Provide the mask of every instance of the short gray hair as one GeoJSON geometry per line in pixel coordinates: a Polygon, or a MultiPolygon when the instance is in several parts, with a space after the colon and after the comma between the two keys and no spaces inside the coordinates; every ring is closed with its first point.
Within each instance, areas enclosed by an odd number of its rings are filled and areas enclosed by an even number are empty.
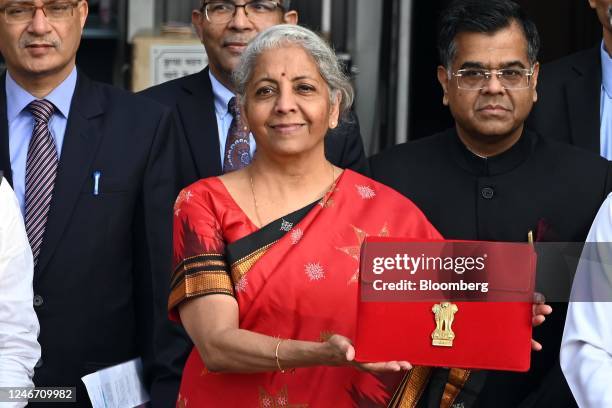
{"type": "Polygon", "coordinates": [[[345,114],[351,107],[354,100],[354,91],[349,79],[345,73],[333,49],[321,38],[313,32],[301,26],[290,24],[283,24],[274,26],[262,32],[251,42],[243,53],[239,64],[233,75],[234,86],[239,99],[244,102],[248,83],[251,79],[257,59],[263,52],[293,45],[303,48],[314,60],[321,76],[327,84],[330,97],[330,103],[334,103],[337,95],[341,95],[340,112],[345,114]]]}

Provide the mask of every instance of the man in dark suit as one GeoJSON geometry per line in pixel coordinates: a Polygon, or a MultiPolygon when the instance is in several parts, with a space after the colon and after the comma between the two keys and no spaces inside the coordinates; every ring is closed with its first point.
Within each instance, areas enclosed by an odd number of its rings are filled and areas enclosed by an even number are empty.
{"type": "MultiPolygon", "coordinates": [[[[179,135],[183,142],[179,146],[178,160],[182,168],[182,178],[188,184],[202,178],[217,176],[223,173],[224,161],[229,152],[228,133],[232,116],[228,106],[234,95],[231,76],[247,44],[260,32],[274,25],[285,23],[296,24],[298,20],[297,12],[290,9],[289,1],[259,1],[235,2],[202,1],[200,9],[192,11],[192,23],[206,50],[209,61],[208,67],[198,73],[168,82],[145,90],[141,94],[173,109],[179,135]]],[[[153,393],[177,393],[184,363],[192,346],[184,331],[176,325],[158,329],[157,341],[163,351],[158,362],[168,375],[154,379],[153,393]]],[[[325,148],[327,157],[334,165],[367,174],[369,170],[356,115],[351,115],[325,137],[325,148]]],[[[249,142],[251,155],[256,150],[255,141],[251,135],[249,142]]]]}
{"type": "MultiPolygon", "coordinates": [[[[444,104],[449,106],[456,123],[455,128],[418,141],[397,146],[371,159],[371,171],[374,178],[392,187],[414,201],[446,239],[527,242],[529,235],[537,241],[583,242],[599,207],[612,187],[608,162],[592,153],[542,137],[526,129],[524,123],[537,97],[535,89],[538,78],[537,58],[539,39],[536,27],[513,0],[457,0],[442,15],[439,45],[441,64],[438,68],[438,79],[444,91],[444,104]]],[[[533,333],[544,348],[533,354],[529,373],[514,373],[498,371],[472,371],[460,394],[447,370],[435,370],[421,406],[440,406],[441,395],[465,407],[576,407],[559,365],[559,349],[565,316],[566,303],[553,303],[554,312],[533,333]]],[[[569,271],[550,268],[541,271],[549,281],[567,280],[566,289],[569,296],[569,271]]],[[[551,297],[550,286],[540,287],[539,291],[551,297]]]]}
{"type": "MultiPolygon", "coordinates": [[[[208,67],[198,73],[162,84],[145,90],[141,94],[175,109],[178,126],[186,138],[188,151],[182,156],[182,161],[191,160],[195,171],[196,179],[214,176],[222,174],[223,156],[225,148],[226,134],[223,123],[224,116],[230,118],[227,99],[233,95],[232,74],[246,45],[260,32],[271,26],[284,23],[296,24],[298,20],[298,13],[290,8],[289,1],[257,1],[244,3],[229,1],[225,3],[235,8],[226,20],[210,21],[213,14],[210,9],[219,2],[203,1],[200,9],[192,11],[192,23],[206,50],[209,61],[208,67]],[[253,7],[261,7],[265,4],[274,5],[268,14],[249,12],[249,4],[253,7]]],[[[364,152],[357,119],[354,114],[347,120],[341,122],[337,129],[330,132],[325,141],[326,154],[331,162],[341,167],[364,173],[368,173],[368,165],[364,152]]],[[[255,149],[253,137],[250,138],[251,150],[255,149]]]]}
{"type": "Polygon", "coordinates": [[[0,0],[0,49],[8,69],[0,77],[0,170],[15,189],[25,221],[27,234],[34,256],[34,305],[40,324],[41,358],[36,366],[34,381],[36,386],[77,387],[75,408],[91,406],[80,377],[104,368],[142,356],[147,378],[151,376],[154,290],[165,285],[170,268],[172,205],[177,189],[174,169],[170,111],[154,102],[90,80],[75,67],[75,58],[88,11],[87,1],[43,3],[39,0],[29,3],[0,0]]]}
{"type": "Polygon", "coordinates": [[[611,0],[589,0],[590,6],[595,9],[603,28],[603,42],[597,47],[571,55],[543,66],[538,86],[539,99],[527,122],[528,127],[545,136],[578,146],[599,154],[608,159],[612,159],[612,117],[612,59],[609,55],[612,49],[611,0]]]}

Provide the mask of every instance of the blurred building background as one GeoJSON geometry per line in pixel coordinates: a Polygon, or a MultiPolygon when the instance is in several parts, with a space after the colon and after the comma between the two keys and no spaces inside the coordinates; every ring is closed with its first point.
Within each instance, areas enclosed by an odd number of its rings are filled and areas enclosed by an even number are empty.
{"type": "MultiPolygon", "coordinates": [[[[368,154],[396,143],[426,136],[451,125],[450,115],[442,105],[442,94],[434,73],[437,65],[436,40],[436,19],[448,0],[293,0],[291,5],[299,11],[300,23],[319,32],[330,40],[345,62],[354,80],[357,95],[356,108],[368,154]]],[[[206,63],[203,49],[192,35],[189,23],[192,8],[198,8],[199,0],[89,0],[90,12],[78,57],[79,67],[93,78],[132,90],[139,90],[152,84],[201,69],[206,63]]],[[[523,5],[539,27],[543,43],[540,61],[546,62],[595,45],[601,40],[601,27],[586,0],[516,0],[523,5]]]]}

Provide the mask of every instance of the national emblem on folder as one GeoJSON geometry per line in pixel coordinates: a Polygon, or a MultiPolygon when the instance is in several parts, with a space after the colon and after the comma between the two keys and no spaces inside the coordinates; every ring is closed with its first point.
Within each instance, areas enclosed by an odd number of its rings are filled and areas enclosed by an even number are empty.
{"type": "Polygon", "coordinates": [[[432,339],[432,345],[435,346],[452,347],[455,334],[452,330],[452,326],[455,314],[458,310],[457,305],[447,302],[441,302],[443,303],[436,304],[432,307],[432,311],[435,315],[436,328],[431,335],[432,339]]]}

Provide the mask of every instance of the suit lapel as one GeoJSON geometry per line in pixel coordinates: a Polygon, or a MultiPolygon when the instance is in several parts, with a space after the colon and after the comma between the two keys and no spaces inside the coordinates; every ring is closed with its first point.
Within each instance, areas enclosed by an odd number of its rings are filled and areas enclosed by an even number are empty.
{"type": "Polygon", "coordinates": [[[601,70],[601,58],[599,52],[599,48],[595,48],[590,52],[585,54],[584,58],[572,67],[577,74],[577,76],[573,81],[569,81],[566,86],[566,100],[568,104],[568,111],[570,122],[570,134],[572,144],[582,147],[595,152],[600,152],[600,110],[601,88],[602,75],[601,70]]]}
{"type": "Polygon", "coordinates": [[[4,174],[4,176],[12,186],[12,173],[10,160],[9,141],[9,133],[7,113],[6,88],[6,72],[0,76],[0,169],[4,174]]]}
{"type": "Polygon", "coordinates": [[[206,68],[183,85],[184,95],[178,100],[177,107],[179,118],[182,123],[193,157],[200,178],[221,175],[220,147],[217,122],[215,112],[213,91],[209,76],[209,70],[206,68]]]}
{"type": "Polygon", "coordinates": [[[92,119],[104,113],[101,96],[93,83],[79,71],[76,88],[72,101],[56,180],[38,265],[35,272],[35,281],[43,274],[46,267],[53,255],[70,219],[83,185],[90,175],[91,163],[94,158],[102,136],[92,119]]]}

